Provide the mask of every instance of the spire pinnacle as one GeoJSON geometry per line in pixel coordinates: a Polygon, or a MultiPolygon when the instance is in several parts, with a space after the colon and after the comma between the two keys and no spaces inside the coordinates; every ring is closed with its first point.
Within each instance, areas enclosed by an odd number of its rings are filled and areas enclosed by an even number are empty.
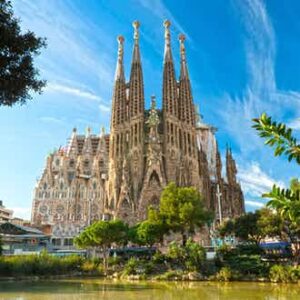
{"type": "Polygon", "coordinates": [[[171,61],[172,59],[171,51],[170,46],[171,40],[170,29],[171,22],[169,20],[165,20],[163,24],[165,28],[165,47],[164,58],[164,62],[171,61]]]}
{"type": "Polygon", "coordinates": [[[139,21],[135,20],[132,24],[134,28],[134,38],[135,42],[138,42],[139,38],[139,29],[140,25],[139,21]]]}
{"type": "Polygon", "coordinates": [[[133,57],[132,62],[140,62],[140,58],[139,43],[139,29],[140,25],[139,21],[134,21],[132,24],[134,28],[134,42],[133,57]]]}
{"type": "Polygon", "coordinates": [[[106,130],[105,132],[105,127],[103,126],[101,127],[101,131],[100,135],[101,137],[105,136],[106,130]]]}
{"type": "Polygon", "coordinates": [[[181,72],[180,77],[183,78],[187,78],[188,76],[187,64],[186,59],[186,55],[184,42],[186,38],[184,34],[180,34],[179,36],[180,48],[180,54],[181,68],[181,72]]]}
{"type": "Polygon", "coordinates": [[[115,80],[120,79],[124,79],[124,72],[123,63],[124,45],[124,37],[120,35],[120,36],[117,37],[118,45],[118,57],[116,71],[115,76],[115,80]]]}
{"type": "Polygon", "coordinates": [[[170,28],[171,22],[169,20],[165,20],[163,24],[165,28],[165,38],[166,42],[169,42],[170,44],[170,31],[169,26],[170,28]]]}
{"type": "Polygon", "coordinates": [[[89,127],[87,127],[86,130],[86,135],[87,137],[90,136],[91,132],[91,128],[89,127]]]}

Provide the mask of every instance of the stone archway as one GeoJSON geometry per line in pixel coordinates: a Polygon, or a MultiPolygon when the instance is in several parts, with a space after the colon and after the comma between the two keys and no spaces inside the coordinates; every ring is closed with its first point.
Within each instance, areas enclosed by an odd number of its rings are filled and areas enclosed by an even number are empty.
{"type": "Polygon", "coordinates": [[[158,186],[160,187],[161,185],[159,177],[156,171],[154,170],[151,174],[149,180],[149,186],[152,187],[158,186]]]}

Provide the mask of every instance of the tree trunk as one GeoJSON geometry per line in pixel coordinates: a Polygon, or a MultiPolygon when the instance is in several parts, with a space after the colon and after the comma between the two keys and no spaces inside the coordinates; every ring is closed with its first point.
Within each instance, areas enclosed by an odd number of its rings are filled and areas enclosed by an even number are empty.
{"type": "Polygon", "coordinates": [[[183,231],[182,234],[182,246],[185,246],[187,241],[187,236],[185,231],[183,231]]]}
{"type": "Polygon", "coordinates": [[[107,249],[105,246],[103,249],[103,260],[104,274],[107,275],[108,266],[107,255],[107,249]]]}

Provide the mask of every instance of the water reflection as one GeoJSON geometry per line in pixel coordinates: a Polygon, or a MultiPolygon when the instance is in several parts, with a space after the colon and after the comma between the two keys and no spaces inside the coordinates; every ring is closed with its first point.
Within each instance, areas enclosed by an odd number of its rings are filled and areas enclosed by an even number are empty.
{"type": "Polygon", "coordinates": [[[207,300],[223,300],[227,299],[234,300],[255,300],[296,300],[300,299],[300,285],[284,284],[280,285],[276,284],[262,283],[224,283],[202,282],[136,282],[90,279],[76,279],[74,280],[61,280],[25,282],[0,282],[0,299],[35,300],[46,300],[97,299],[148,300],[158,299],[169,300],[192,300],[196,299],[207,300]]]}

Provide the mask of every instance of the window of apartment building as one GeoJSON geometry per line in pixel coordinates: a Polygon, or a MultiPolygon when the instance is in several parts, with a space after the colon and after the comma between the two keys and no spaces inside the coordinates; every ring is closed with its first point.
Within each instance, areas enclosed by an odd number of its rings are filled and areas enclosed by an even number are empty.
{"type": "Polygon", "coordinates": [[[71,238],[65,238],[64,241],[64,246],[73,246],[73,239],[71,238]]]}
{"type": "Polygon", "coordinates": [[[61,239],[59,238],[53,238],[52,240],[52,244],[55,246],[61,246],[61,239]]]}

